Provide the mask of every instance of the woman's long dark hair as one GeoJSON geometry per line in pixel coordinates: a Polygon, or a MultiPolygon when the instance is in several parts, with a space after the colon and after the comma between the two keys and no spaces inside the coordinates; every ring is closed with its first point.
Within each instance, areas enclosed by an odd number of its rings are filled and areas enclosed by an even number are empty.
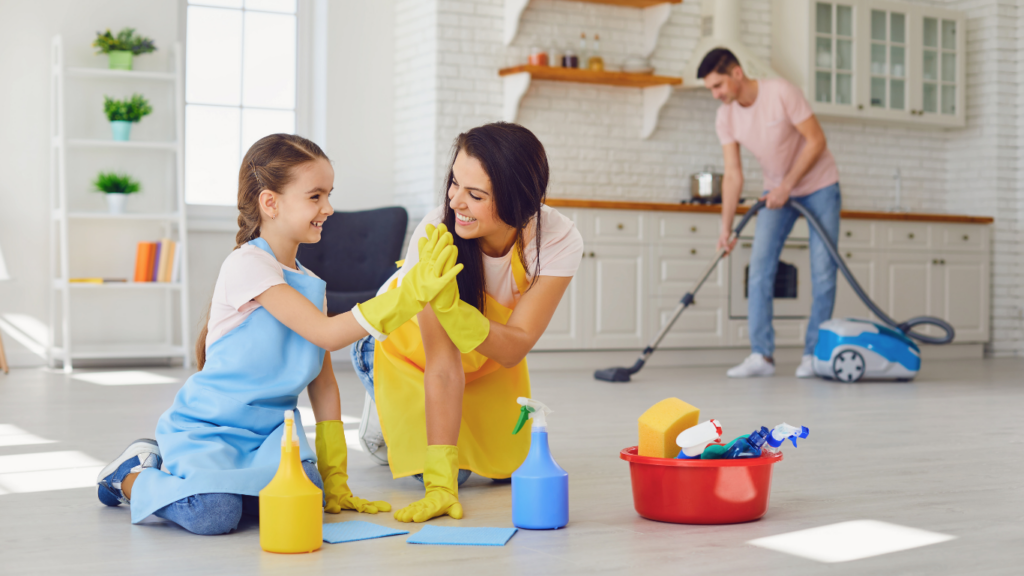
{"type": "Polygon", "coordinates": [[[533,271],[527,270],[528,277],[534,280],[537,275],[541,242],[540,211],[545,199],[549,175],[548,163],[544,147],[532,132],[517,124],[498,122],[477,127],[459,135],[455,140],[443,193],[444,208],[443,221],[453,233],[454,242],[458,249],[458,262],[464,264],[464,269],[457,277],[461,299],[483,312],[485,308],[485,281],[482,254],[476,239],[465,240],[456,234],[455,211],[451,209],[447,195],[454,178],[452,169],[457,155],[461,152],[478,160],[490,178],[493,198],[499,220],[516,229],[516,250],[521,262],[526,266],[523,232],[536,215],[535,236],[537,259],[533,271]]]}

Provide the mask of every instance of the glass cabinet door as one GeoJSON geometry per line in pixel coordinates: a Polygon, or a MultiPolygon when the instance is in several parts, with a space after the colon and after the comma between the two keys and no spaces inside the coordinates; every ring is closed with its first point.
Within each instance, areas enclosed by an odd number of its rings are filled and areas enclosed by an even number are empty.
{"type": "Polygon", "coordinates": [[[853,105],[854,40],[854,18],[852,6],[818,1],[815,5],[814,84],[815,102],[830,104],[853,105]]]}
{"type": "Polygon", "coordinates": [[[922,77],[922,107],[924,112],[956,116],[957,71],[957,25],[956,21],[931,17],[924,17],[922,38],[923,48],[922,77]]]}
{"type": "Polygon", "coordinates": [[[870,105],[875,108],[894,110],[905,110],[907,106],[906,80],[907,76],[907,19],[905,13],[885,10],[872,9],[870,15],[870,105]]]}

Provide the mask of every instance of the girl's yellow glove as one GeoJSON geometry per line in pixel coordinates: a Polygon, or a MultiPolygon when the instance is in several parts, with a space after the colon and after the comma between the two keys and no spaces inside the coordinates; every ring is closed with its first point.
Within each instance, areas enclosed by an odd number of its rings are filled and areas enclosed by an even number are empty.
{"type": "Polygon", "coordinates": [[[420,239],[418,246],[420,259],[404,277],[400,286],[370,300],[357,305],[353,312],[358,311],[357,320],[361,318],[379,333],[386,336],[395,330],[414,316],[446,286],[456,284],[455,278],[463,268],[463,264],[457,264],[458,253],[451,234],[443,223],[436,228],[427,224],[427,237],[420,239]]]}
{"type": "Polygon", "coordinates": [[[336,514],[343,510],[355,510],[359,512],[373,514],[390,511],[392,506],[384,501],[370,501],[354,496],[347,484],[347,447],[344,436],[343,423],[339,420],[319,421],[316,426],[316,441],[317,467],[324,483],[325,512],[336,514]]]}

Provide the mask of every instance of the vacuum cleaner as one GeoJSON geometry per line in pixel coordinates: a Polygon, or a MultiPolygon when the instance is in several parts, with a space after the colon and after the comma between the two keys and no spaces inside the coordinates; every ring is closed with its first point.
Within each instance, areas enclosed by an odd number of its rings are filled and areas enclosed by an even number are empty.
{"type": "MultiPolygon", "coordinates": [[[[802,215],[822,239],[831,257],[860,299],[884,324],[856,319],[833,319],[822,323],[819,328],[819,339],[815,348],[813,364],[816,374],[825,378],[852,383],[864,379],[893,379],[905,381],[912,379],[920,369],[920,349],[911,338],[930,344],[945,344],[951,342],[955,335],[954,328],[945,320],[927,316],[916,317],[901,323],[894,320],[879,308],[864,291],[847,267],[821,224],[809,210],[798,202],[787,201],[787,205],[802,215]],[[934,325],[946,333],[942,336],[931,336],[912,331],[913,326],[934,325]]],[[[596,379],[611,382],[628,382],[633,374],[639,372],[679,317],[694,302],[694,297],[726,253],[724,247],[718,253],[690,292],[684,295],[668,321],[631,367],[617,367],[598,370],[593,374],[596,379]]],[[[761,199],[742,218],[729,237],[729,244],[736,240],[751,218],[766,205],[761,199]]]]}

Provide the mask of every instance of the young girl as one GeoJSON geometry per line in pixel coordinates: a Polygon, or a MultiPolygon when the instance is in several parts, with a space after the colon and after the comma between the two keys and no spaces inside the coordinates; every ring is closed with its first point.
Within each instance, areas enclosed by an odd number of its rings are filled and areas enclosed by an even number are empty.
{"type": "MultiPolygon", "coordinates": [[[[446,183],[447,201],[427,215],[414,232],[414,239],[433,233],[433,225],[446,226],[455,231],[454,241],[465,270],[413,320],[397,329],[387,341],[361,340],[352,350],[354,365],[376,406],[364,410],[364,421],[373,424],[377,415],[382,433],[364,429],[364,442],[370,449],[386,445],[388,451],[376,450],[377,458],[386,457],[394,477],[422,474],[426,498],[395,512],[396,520],[421,522],[445,513],[458,520],[464,513],[458,501],[458,487],[471,471],[496,480],[507,479],[528,454],[530,435],[511,435],[520,410],[515,398],[530,395],[529,373],[524,358],[545,330],[580,263],[583,251],[582,239],[571,220],[543,205],[548,179],[548,165],[543,146],[529,130],[515,124],[495,123],[472,129],[457,138],[446,183]]],[[[400,289],[419,260],[412,250],[386,290],[400,289]]]]}
{"type": "MultiPolygon", "coordinates": [[[[298,394],[307,389],[316,419],[316,455],[300,433],[300,453],[307,476],[323,490],[327,513],[348,509],[371,514],[392,509],[388,503],[354,497],[347,485],[347,454],[337,387],[328,350],[337,350],[371,333],[384,337],[413,316],[460,272],[451,235],[442,228],[417,243],[418,264],[406,279],[409,288],[394,296],[384,295],[359,305],[350,312],[329,318],[325,314],[325,283],[295,260],[298,244],[319,242],[323,223],[334,212],[328,200],[335,176],[329,160],[315,143],[297,136],[276,134],[260,139],[246,154],[239,172],[237,247],[222,264],[206,325],[198,339],[196,351],[200,371],[191,376],[158,422],[155,439],[137,440],[98,475],[98,498],[106,505],[130,504],[133,524],[153,513],[198,534],[222,534],[236,528],[243,513],[258,514],[258,494],[278,470],[284,411],[296,408],[298,394]]],[[[296,413],[296,428],[303,425],[296,413]]]]}

